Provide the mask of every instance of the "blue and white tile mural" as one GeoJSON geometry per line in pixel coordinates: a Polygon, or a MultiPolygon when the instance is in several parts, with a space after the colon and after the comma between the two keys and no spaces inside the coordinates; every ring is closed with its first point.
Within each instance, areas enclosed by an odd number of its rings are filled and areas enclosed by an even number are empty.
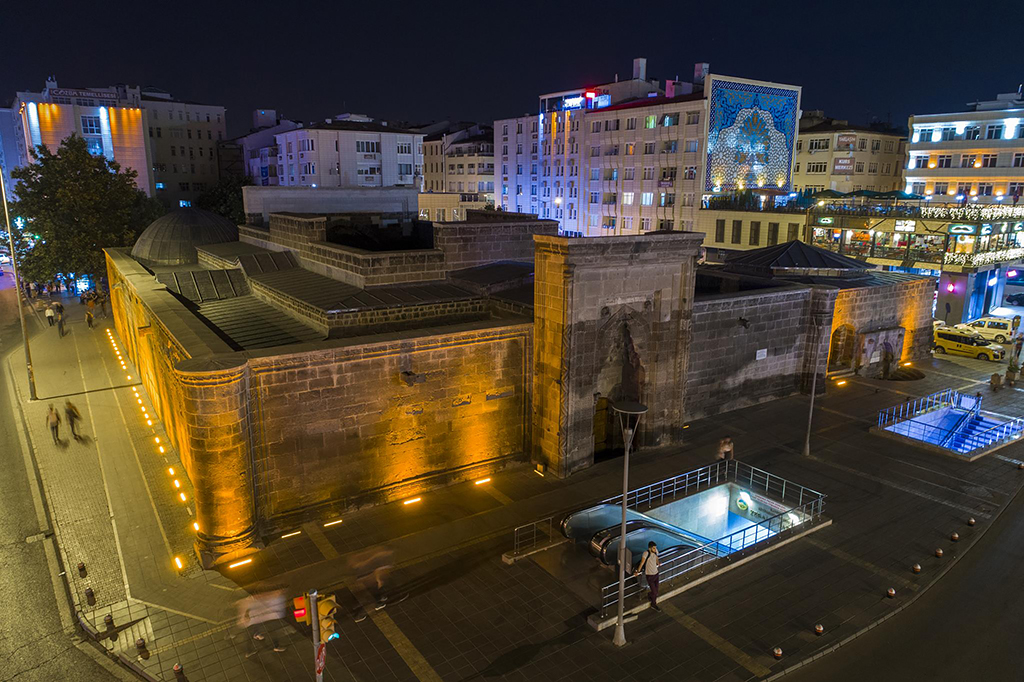
{"type": "Polygon", "coordinates": [[[799,113],[801,88],[750,82],[712,75],[710,86],[707,145],[704,191],[709,192],[763,188],[791,191],[793,158],[799,113]]]}

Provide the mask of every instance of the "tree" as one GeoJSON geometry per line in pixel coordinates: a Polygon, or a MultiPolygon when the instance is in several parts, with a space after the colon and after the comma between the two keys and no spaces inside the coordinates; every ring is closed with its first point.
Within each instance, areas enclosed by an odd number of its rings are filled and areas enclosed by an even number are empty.
{"type": "Polygon", "coordinates": [[[17,201],[12,204],[13,219],[20,266],[27,280],[45,282],[85,275],[97,278],[107,272],[102,248],[132,246],[141,231],[164,212],[165,208],[136,187],[136,170],[122,170],[119,164],[90,153],[83,138],[75,134],[63,140],[55,154],[42,145],[32,152],[36,162],[14,170],[11,176],[20,181],[17,187],[17,201]]]}
{"type": "Polygon", "coordinates": [[[244,225],[246,218],[243,204],[242,187],[253,185],[251,178],[247,176],[243,177],[232,176],[224,179],[200,195],[196,202],[196,207],[216,213],[230,220],[237,225],[244,225]]]}

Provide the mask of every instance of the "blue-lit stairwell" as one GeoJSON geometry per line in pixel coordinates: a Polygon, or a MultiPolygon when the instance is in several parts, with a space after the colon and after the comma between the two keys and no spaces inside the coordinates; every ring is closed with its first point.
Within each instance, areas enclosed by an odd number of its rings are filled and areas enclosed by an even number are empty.
{"type": "Polygon", "coordinates": [[[1002,423],[977,415],[970,415],[954,432],[945,446],[960,453],[966,453],[987,447],[998,440],[1004,439],[1008,435],[997,429],[1002,423]]]}

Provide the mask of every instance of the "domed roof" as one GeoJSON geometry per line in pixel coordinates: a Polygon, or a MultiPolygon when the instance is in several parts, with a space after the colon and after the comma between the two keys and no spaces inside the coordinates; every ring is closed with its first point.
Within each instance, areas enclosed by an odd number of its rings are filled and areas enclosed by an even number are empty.
{"type": "Polygon", "coordinates": [[[166,265],[188,264],[197,262],[196,246],[238,240],[238,230],[236,225],[226,218],[211,212],[194,208],[179,208],[170,211],[154,221],[144,230],[133,247],[131,254],[136,259],[166,265]]]}

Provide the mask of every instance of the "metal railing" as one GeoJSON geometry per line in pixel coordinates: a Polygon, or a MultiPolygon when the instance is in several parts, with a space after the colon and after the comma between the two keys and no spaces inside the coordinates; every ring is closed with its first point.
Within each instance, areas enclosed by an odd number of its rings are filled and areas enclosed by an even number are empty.
{"type": "MultiPolygon", "coordinates": [[[[632,490],[627,493],[627,507],[639,511],[642,506],[649,508],[662,503],[666,497],[673,499],[680,495],[683,497],[731,480],[729,477],[730,465],[740,465],[736,460],[719,460],[712,464],[686,473],[632,490]]],[[[621,494],[601,501],[601,504],[620,505],[622,498],[621,494]]]]}
{"type": "Polygon", "coordinates": [[[562,538],[556,527],[555,518],[562,515],[555,515],[515,528],[514,535],[514,544],[512,555],[518,557],[542,547],[556,542],[560,542],[562,538]]]}
{"type": "Polygon", "coordinates": [[[977,400],[977,396],[967,396],[951,389],[941,391],[879,411],[877,425],[880,427],[910,419],[917,415],[936,408],[948,406],[959,407],[966,398],[977,400]]]}
{"type": "Polygon", "coordinates": [[[972,450],[987,446],[1007,440],[1019,438],[1024,431],[1024,419],[1017,418],[1010,421],[999,424],[983,431],[970,434],[964,437],[964,443],[973,446],[966,450],[968,452],[972,450]]]}
{"type": "MultiPolygon", "coordinates": [[[[687,474],[630,492],[626,500],[661,500],[679,487],[667,484],[706,471],[700,479],[701,485],[693,481],[692,486],[702,486],[715,469],[724,469],[724,475],[719,482],[731,482],[768,493],[782,501],[795,502],[794,506],[767,519],[663,561],[659,568],[659,584],[668,587],[684,579],[691,579],[762,548],[766,544],[789,535],[791,529],[818,522],[822,515],[826,495],[738,461],[722,461],[687,474]],[[659,495],[647,495],[644,490],[660,493],[659,495]]],[[[602,587],[599,606],[602,617],[618,602],[618,581],[602,587]]],[[[641,596],[642,590],[637,576],[627,576],[625,587],[625,596],[627,600],[641,596]]],[[[621,495],[605,502],[621,501],[621,495]]]]}
{"type": "Polygon", "coordinates": [[[951,433],[941,441],[940,445],[945,446],[949,440],[951,440],[969,421],[971,419],[979,417],[982,398],[976,395],[973,408],[965,412],[950,429],[951,433]]]}

